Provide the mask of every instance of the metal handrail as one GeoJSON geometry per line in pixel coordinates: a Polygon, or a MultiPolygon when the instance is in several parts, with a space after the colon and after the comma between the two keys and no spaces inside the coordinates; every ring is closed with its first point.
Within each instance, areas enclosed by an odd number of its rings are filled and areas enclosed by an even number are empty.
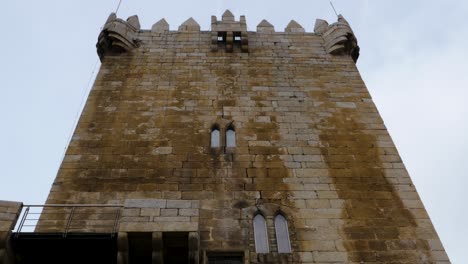
{"type": "MultiPolygon", "coordinates": [[[[101,229],[107,229],[106,233],[114,234],[118,229],[119,221],[123,205],[119,204],[48,204],[44,205],[24,205],[23,207],[21,220],[17,225],[16,237],[22,232],[24,227],[34,227],[34,233],[58,233],[55,231],[60,230],[65,238],[71,230],[85,230],[80,232],[88,233],[86,230],[101,229]],[[31,208],[51,208],[50,212],[41,210],[41,212],[31,212],[31,208]],[[86,208],[97,208],[97,211],[78,212],[81,209],[85,209],[86,208]],[[54,223],[52,224],[47,223],[47,221],[54,221],[63,222],[63,229],[61,224],[54,223]],[[59,212],[53,209],[65,208],[67,212],[59,212]],[[102,211],[107,208],[115,210],[111,212],[102,211]],[[112,221],[112,223],[95,223],[98,221],[103,221],[105,222],[112,221]],[[104,219],[95,216],[102,216],[104,215],[109,215],[104,219]],[[55,215],[51,219],[47,218],[47,215],[55,215]],[[57,215],[63,215],[63,219],[57,217],[57,215]],[[87,215],[89,215],[89,218],[83,217],[87,215]],[[34,224],[29,224],[32,220],[34,224]],[[37,231],[38,228],[43,230],[37,231]],[[31,219],[27,217],[31,215],[31,219]],[[110,216],[115,214],[115,217],[110,216]],[[49,231],[54,229],[54,232],[49,231]]],[[[88,231],[93,233],[93,231],[88,231]]]]}
{"type": "Polygon", "coordinates": [[[123,207],[123,205],[121,204],[47,204],[43,205],[25,205],[22,207],[123,207]]]}

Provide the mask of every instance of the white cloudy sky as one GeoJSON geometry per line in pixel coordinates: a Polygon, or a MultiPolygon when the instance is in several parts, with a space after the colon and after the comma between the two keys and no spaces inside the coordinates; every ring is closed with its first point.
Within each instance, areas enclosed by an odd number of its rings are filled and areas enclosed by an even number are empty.
{"type": "MultiPolygon", "coordinates": [[[[351,24],[358,38],[361,50],[358,66],[410,173],[453,263],[467,263],[468,235],[467,177],[468,165],[468,107],[465,101],[468,97],[468,29],[467,24],[468,2],[460,0],[335,0],[335,5],[351,24]]],[[[3,2],[0,9],[0,23],[3,27],[0,46],[2,52],[0,68],[1,92],[0,115],[0,199],[22,201],[27,204],[43,204],[60,163],[85,95],[89,88],[88,82],[97,59],[95,44],[101,26],[111,11],[115,10],[118,0],[86,0],[74,1],[52,0],[16,0],[3,2]]],[[[143,28],[149,29],[153,23],[165,17],[174,30],[191,15],[200,23],[203,29],[208,30],[211,15],[221,15],[227,7],[237,16],[245,13],[250,31],[264,18],[268,19],[281,32],[292,18],[312,32],[316,17],[334,21],[335,17],[327,0],[197,0],[176,0],[166,1],[144,0],[133,1],[124,0],[118,13],[121,18],[138,13],[143,28]]]]}

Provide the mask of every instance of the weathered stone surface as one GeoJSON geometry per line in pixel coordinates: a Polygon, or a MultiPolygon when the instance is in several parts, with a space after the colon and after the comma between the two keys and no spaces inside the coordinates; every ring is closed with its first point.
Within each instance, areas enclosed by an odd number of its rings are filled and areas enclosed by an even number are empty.
{"type": "Polygon", "coordinates": [[[21,202],[5,201],[0,201],[0,263],[4,264],[13,263],[14,257],[11,251],[10,238],[11,233],[15,226],[20,215],[23,205],[21,202]]]}
{"type": "Polygon", "coordinates": [[[200,26],[193,18],[189,18],[189,19],[185,21],[182,25],[179,26],[179,31],[182,32],[196,32],[200,31],[200,26]]]}
{"type": "Polygon", "coordinates": [[[222,21],[229,22],[234,22],[235,20],[233,13],[229,10],[227,10],[223,13],[222,17],[222,21]]]}
{"type": "Polygon", "coordinates": [[[135,223],[129,223],[125,222],[120,224],[120,232],[153,232],[157,231],[164,232],[184,232],[197,231],[199,230],[198,223],[190,222],[174,222],[169,221],[165,222],[148,222],[143,224],[135,223]]]}
{"type": "MultiPolygon", "coordinates": [[[[257,32],[247,32],[244,16],[237,22],[230,11],[220,20],[213,16],[211,31],[199,31],[199,24],[188,20],[179,31],[169,31],[159,34],[159,24],[153,31],[139,30],[136,38],[141,46],[124,53],[106,55],[48,199],[48,203],[125,203],[119,232],[196,232],[200,234],[199,251],[247,252],[245,257],[252,263],[425,263],[448,262],[445,252],[380,116],[354,64],[358,52],[357,41],[348,23],[341,16],[337,23],[329,25],[324,21],[318,21],[314,33],[308,33],[297,23],[291,22],[285,32],[273,32],[272,24],[261,22],[257,32]],[[265,216],[270,253],[256,255],[252,219],[259,211],[265,216]],[[286,216],[293,254],[278,254],[274,218],[279,212],[286,216]],[[226,147],[226,130],[234,127],[236,147],[226,147]],[[215,127],[219,132],[220,147],[210,148],[211,132],[215,127]],[[248,52],[243,52],[244,40],[248,40],[248,52]],[[240,33],[241,43],[234,43],[240,33]]],[[[109,24],[119,19],[111,16],[109,24]]]]}
{"type": "Polygon", "coordinates": [[[305,32],[305,29],[298,23],[294,20],[291,20],[290,22],[285,29],[285,33],[286,32],[300,33],[305,32]]]}
{"type": "Polygon", "coordinates": [[[128,199],[127,201],[126,199],[124,206],[127,208],[165,208],[166,206],[166,200],[150,199],[128,199]]]}
{"type": "Polygon", "coordinates": [[[22,209],[23,204],[21,202],[5,201],[0,201],[0,232],[10,232],[14,227],[18,219],[22,209]]]}
{"type": "Polygon", "coordinates": [[[325,42],[325,47],[328,53],[333,54],[346,54],[351,56],[356,63],[359,56],[360,49],[357,43],[357,40],[349,24],[343,16],[339,15],[338,22],[328,25],[328,22],[318,19],[314,29],[315,33],[322,34],[325,42]]]}
{"type": "Polygon", "coordinates": [[[168,200],[167,203],[167,208],[191,208],[192,204],[191,200],[168,200]]]}
{"type": "Polygon", "coordinates": [[[236,45],[240,46],[242,52],[249,52],[248,41],[248,37],[246,20],[245,16],[240,16],[240,20],[236,21],[234,16],[231,11],[227,10],[223,15],[221,21],[217,20],[216,16],[212,16],[211,27],[211,51],[216,52],[220,46],[224,48],[226,52],[233,52],[236,45]]]}
{"type": "Polygon", "coordinates": [[[153,25],[151,30],[152,32],[163,33],[167,31],[169,31],[169,25],[165,19],[163,18],[153,25]]]}
{"type": "Polygon", "coordinates": [[[314,32],[318,34],[322,34],[326,32],[328,28],[329,25],[327,21],[321,19],[317,19],[314,28],[314,32]]]}
{"type": "Polygon", "coordinates": [[[257,32],[262,33],[262,32],[266,33],[270,33],[275,32],[274,27],[273,25],[266,20],[264,18],[257,26],[257,32]]]}
{"type": "Polygon", "coordinates": [[[98,41],[96,45],[98,54],[101,60],[102,61],[107,54],[118,54],[129,51],[138,47],[138,42],[136,38],[137,34],[140,29],[139,21],[137,16],[133,16],[129,17],[127,21],[121,20],[123,19],[118,19],[114,13],[112,13],[107,20],[100,34],[99,33],[98,41]]]}
{"type": "Polygon", "coordinates": [[[140,30],[141,26],[140,25],[139,19],[137,15],[134,15],[127,18],[127,20],[128,24],[133,27],[137,30],[140,30]]]}

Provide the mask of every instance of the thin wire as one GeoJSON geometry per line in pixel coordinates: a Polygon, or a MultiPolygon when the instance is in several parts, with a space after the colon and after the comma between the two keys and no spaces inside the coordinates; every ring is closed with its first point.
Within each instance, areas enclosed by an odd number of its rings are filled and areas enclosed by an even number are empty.
{"type": "Polygon", "coordinates": [[[122,0],[119,0],[119,2],[115,12],[115,14],[117,14],[121,4],[122,0]]]}
{"type": "Polygon", "coordinates": [[[330,4],[334,11],[337,17],[339,17],[339,16],[331,0],[329,0],[330,4]]]}
{"type": "Polygon", "coordinates": [[[62,156],[62,160],[60,164],[62,163],[69,145],[72,139],[75,129],[78,124],[79,119],[80,115],[83,110],[85,102],[86,97],[87,98],[91,88],[90,85],[92,81],[95,76],[96,69],[99,62],[98,58],[95,63],[87,84],[84,90],[83,91],[81,101],[78,109],[77,110],[75,117],[75,121],[72,127],[71,128],[68,139],[67,144],[64,149],[62,156]]]}

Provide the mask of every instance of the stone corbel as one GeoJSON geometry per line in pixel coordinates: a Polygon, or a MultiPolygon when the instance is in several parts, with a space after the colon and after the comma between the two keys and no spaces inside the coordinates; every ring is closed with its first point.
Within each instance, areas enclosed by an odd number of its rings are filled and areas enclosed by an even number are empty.
{"type": "Polygon", "coordinates": [[[358,45],[357,39],[348,22],[344,18],[343,16],[339,15],[338,22],[328,25],[328,21],[317,19],[315,26],[314,32],[321,35],[323,37],[326,50],[329,54],[336,55],[346,54],[352,57],[355,63],[359,56],[360,49],[358,45]]]}
{"type": "Polygon", "coordinates": [[[127,21],[117,18],[115,13],[112,13],[107,20],[104,26],[99,35],[97,44],[96,45],[98,54],[102,62],[106,54],[118,54],[122,53],[127,52],[138,47],[139,43],[137,39],[137,34],[140,29],[140,24],[137,16],[132,16],[127,19],[127,21]]]}

